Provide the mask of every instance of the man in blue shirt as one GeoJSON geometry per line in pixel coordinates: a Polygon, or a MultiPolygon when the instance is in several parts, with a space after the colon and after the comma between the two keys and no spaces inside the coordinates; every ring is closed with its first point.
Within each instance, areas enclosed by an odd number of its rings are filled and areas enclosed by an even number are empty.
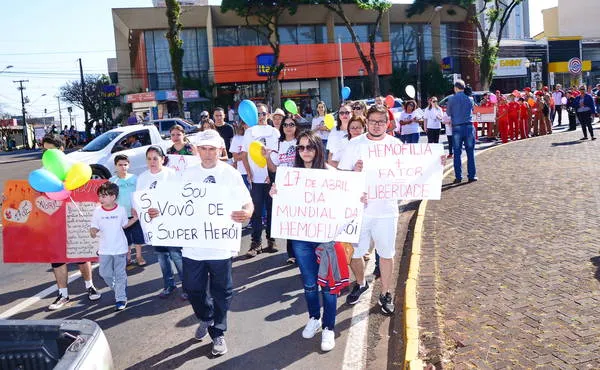
{"type": "Polygon", "coordinates": [[[579,140],[587,140],[588,136],[586,132],[586,128],[588,130],[592,140],[596,140],[595,139],[592,126],[593,116],[595,109],[594,105],[593,98],[590,94],[586,93],[586,87],[584,86],[579,87],[580,95],[575,98],[571,106],[575,109],[578,118],[581,124],[582,131],[584,136],[579,140]]]}
{"type": "Polygon", "coordinates": [[[477,181],[476,172],[474,151],[475,143],[474,127],[471,118],[473,106],[473,102],[465,93],[465,82],[462,80],[457,80],[454,84],[454,95],[448,99],[447,108],[446,112],[451,119],[452,131],[452,143],[448,144],[453,146],[454,156],[454,166],[455,178],[454,183],[457,184],[462,181],[462,172],[461,158],[463,142],[467,158],[468,181],[471,182],[477,181]]]}

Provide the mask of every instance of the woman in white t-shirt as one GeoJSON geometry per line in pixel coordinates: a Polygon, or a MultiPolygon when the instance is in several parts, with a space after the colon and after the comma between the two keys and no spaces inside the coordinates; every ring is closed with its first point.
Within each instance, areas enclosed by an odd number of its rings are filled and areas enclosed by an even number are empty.
{"type": "Polygon", "coordinates": [[[349,141],[365,133],[366,129],[366,118],[361,115],[353,116],[348,124],[348,129],[347,140],[342,140],[341,139],[339,149],[332,157],[332,166],[336,167],[345,151],[349,141]]]}
{"type": "MultiPolygon", "coordinates": [[[[148,169],[139,175],[136,187],[136,191],[160,188],[165,182],[176,179],[176,175],[173,169],[166,167],[168,160],[163,150],[160,146],[150,146],[146,152],[146,161],[148,169]]],[[[154,246],[155,251],[163,276],[164,288],[159,295],[160,298],[167,298],[176,288],[173,271],[172,272],[171,261],[174,263],[181,280],[183,276],[182,265],[182,257],[181,248],[175,247],[154,246]]],[[[183,300],[187,300],[187,294],[184,292],[180,295],[183,300]]]]}
{"type": "Polygon", "coordinates": [[[420,127],[419,123],[420,119],[419,115],[415,113],[416,106],[416,102],[413,100],[409,100],[404,102],[404,111],[400,115],[399,122],[401,126],[401,138],[402,142],[408,144],[415,143],[419,143],[419,131],[420,127]]]}
{"type": "Polygon", "coordinates": [[[327,128],[324,124],[324,118],[327,113],[326,103],[320,100],[317,104],[317,115],[312,119],[311,130],[315,131],[321,138],[325,147],[327,146],[328,137],[330,133],[330,129],[327,128]]]}
{"type": "Polygon", "coordinates": [[[444,112],[442,118],[442,122],[444,123],[445,127],[445,132],[447,137],[448,145],[448,149],[449,155],[448,153],[447,158],[453,158],[453,144],[452,129],[451,120],[449,116],[448,116],[446,112],[444,112]]]}
{"type": "Polygon", "coordinates": [[[234,125],[234,130],[235,134],[231,140],[229,152],[232,153],[233,166],[235,167],[242,176],[245,185],[250,191],[250,185],[247,178],[247,171],[243,163],[242,154],[244,146],[244,134],[248,126],[242,121],[234,125]]]}
{"type": "Polygon", "coordinates": [[[424,111],[424,118],[425,122],[424,125],[425,129],[428,139],[428,143],[439,143],[439,137],[441,129],[441,125],[443,116],[443,112],[441,108],[437,105],[438,99],[434,96],[429,99],[428,107],[424,111]]]}
{"type": "Polygon", "coordinates": [[[345,103],[339,108],[338,112],[337,123],[336,127],[334,127],[329,135],[328,142],[326,147],[328,152],[328,159],[327,163],[335,167],[337,165],[333,161],[333,154],[341,150],[340,144],[343,140],[347,140],[347,130],[348,124],[352,116],[352,107],[349,103],[345,103]]]}

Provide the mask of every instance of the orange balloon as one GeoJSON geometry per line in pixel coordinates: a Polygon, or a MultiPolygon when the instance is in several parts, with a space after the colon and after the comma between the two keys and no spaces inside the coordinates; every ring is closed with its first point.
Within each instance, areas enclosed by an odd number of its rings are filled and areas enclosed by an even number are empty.
{"type": "Polygon", "coordinates": [[[528,105],[529,103],[530,107],[534,107],[535,103],[534,99],[530,98],[528,100],[528,105]]]}
{"type": "Polygon", "coordinates": [[[393,108],[394,106],[395,101],[393,96],[391,95],[387,95],[385,99],[385,103],[388,108],[393,108]]]}

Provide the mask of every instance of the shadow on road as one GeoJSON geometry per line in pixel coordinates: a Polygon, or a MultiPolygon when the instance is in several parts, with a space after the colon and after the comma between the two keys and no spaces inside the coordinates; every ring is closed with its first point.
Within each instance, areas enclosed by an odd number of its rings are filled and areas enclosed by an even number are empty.
{"type": "Polygon", "coordinates": [[[567,146],[580,144],[584,141],[577,140],[575,141],[559,142],[555,142],[551,143],[551,146],[554,147],[563,146],[567,146]]]}

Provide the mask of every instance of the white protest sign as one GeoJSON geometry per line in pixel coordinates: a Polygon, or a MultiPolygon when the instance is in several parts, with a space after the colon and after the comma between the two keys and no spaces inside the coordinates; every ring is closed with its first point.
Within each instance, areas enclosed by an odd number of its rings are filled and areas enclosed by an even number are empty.
{"type": "Polygon", "coordinates": [[[361,157],[363,161],[363,170],[366,174],[367,192],[368,200],[407,200],[424,199],[439,200],[441,196],[441,191],[443,167],[441,163],[441,158],[444,154],[443,144],[403,144],[399,141],[395,143],[378,144],[376,142],[361,146],[361,157]]]}
{"type": "Polygon", "coordinates": [[[360,200],[364,191],[364,174],[356,172],[338,171],[283,167],[279,167],[277,171],[276,182],[277,193],[273,198],[271,230],[271,237],[316,242],[336,241],[358,243],[364,205],[360,200]]]}
{"type": "Polygon", "coordinates": [[[199,166],[201,162],[200,157],[193,155],[189,155],[171,154],[166,156],[169,158],[167,165],[167,167],[171,168],[175,171],[177,175],[181,177],[187,169],[195,166],[199,166]]]}
{"type": "Polygon", "coordinates": [[[134,193],[134,200],[146,241],[154,246],[189,247],[221,249],[239,252],[241,239],[241,224],[234,222],[231,218],[232,211],[241,209],[240,201],[232,198],[230,190],[225,187],[210,183],[170,182],[161,186],[160,190],[156,189],[145,190],[134,193]],[[152,208],[158,209],[159,216],[151,220],[147,211],[152,208]]]}

